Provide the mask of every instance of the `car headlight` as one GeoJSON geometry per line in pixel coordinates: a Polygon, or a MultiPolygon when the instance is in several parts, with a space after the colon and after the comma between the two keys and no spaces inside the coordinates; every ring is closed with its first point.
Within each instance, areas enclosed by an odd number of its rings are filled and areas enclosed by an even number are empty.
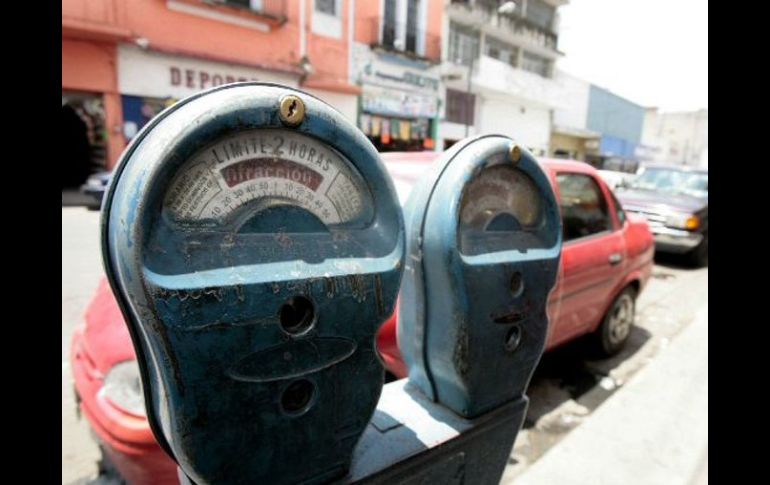
{"type": "Polygon", "coordinates": [[[105,378],[102,390],[105,398],[109,400],[112,404],[129,413],[139,416],[146,417],[146,412],[144,403],[144,399],[138,363],[134,360],[119,363],[110,369],[105,378]]]}
{"type": "Polygon", "coordinates": [[[675,215],[667,216],[666,222],[666,226],[679,229],[694,230],[698,229],[700,225],[700,220],[697,216],[689,214],[679,214],[675,215]]]}

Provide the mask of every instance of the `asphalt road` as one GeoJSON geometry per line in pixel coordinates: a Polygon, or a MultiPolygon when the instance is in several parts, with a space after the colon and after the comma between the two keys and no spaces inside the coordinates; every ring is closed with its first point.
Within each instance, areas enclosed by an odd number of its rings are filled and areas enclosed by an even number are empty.
{"type": "MultiPolygon", "coordinates": [[[[519,435],[505,475],[505,479],[513,479],[582,422],[589,418],[592,412],[647,363],[693,320],[695,313],[708,302],[708,268],[694,269],[682,266],[675,257],[658,260],[650,282],[637,302],[637,322],[627,347],[619,356],[604,360],[587,360],[579,342],[544,356],[529,389],[530,409],[523,429],[519,435]]],[[[62,484],[103,484],[97,477],[98,450],[91,436],[86,422],[76,417],[72,378],[69,366],[69,345],[74,328],[81,323],[86,306],[103,273],[98,240],[99,213],[79,207],[62,207],[62,484]]]]}

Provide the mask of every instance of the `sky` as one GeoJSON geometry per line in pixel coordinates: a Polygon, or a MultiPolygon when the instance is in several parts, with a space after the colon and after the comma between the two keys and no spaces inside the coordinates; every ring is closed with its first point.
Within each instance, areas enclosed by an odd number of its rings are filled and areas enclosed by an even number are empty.
{"type": "Polygon", "coordinates": [[[657,107],[662,111],[694,110],[708,107],[708,0],[570,0],[569,4],[560,7],[559,48],[565,55],[556,63],[558,68],[646,107],[657,107]]]}

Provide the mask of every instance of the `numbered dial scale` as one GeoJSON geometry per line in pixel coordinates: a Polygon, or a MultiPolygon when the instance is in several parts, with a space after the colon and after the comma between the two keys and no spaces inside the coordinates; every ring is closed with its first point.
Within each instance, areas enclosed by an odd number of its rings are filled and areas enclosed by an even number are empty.
{"type": "Polygon", "coordinates": [[[499,164],[484,168],[471,180],[464,190],[461,201],[458,232],[460,249],[463,253],[471,255],[511,249],[521,249],[544,247],[544,242],[538,233],[543,221],[541,202],[541,196],[532,179],[522,171],[508,164],[499,164]]]}
{"type": "Polygon", "coordinates": [[[172,181],[164,199],[164,215],[175,224],[214,227],[241,224],[255,215],[270,210],[301,209],[310,214],[326,228],[337,226],[364,226],[372,220],[373,203],[371,195],[365,183],[350,162],[332,148],[309,136],[283,129],[255,129],[227,136],[200,150],[184,164],[172,181]]]}

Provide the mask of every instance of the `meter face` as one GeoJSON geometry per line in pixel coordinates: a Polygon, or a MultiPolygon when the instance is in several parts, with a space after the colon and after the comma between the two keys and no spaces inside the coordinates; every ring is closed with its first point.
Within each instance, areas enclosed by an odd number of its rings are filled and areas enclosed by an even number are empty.
{"type": "Polygon", "coordinates": [[[272,212],[274,217],[293,219],[299,213],[312,214],[312,223],[305,226],[330,228],[335,227],[361,227],[370,223],[373,216],[373,201],[367,186],[350,162],[329,146],[309,136],[283,129],[255,129],[226,136],[197,152],[184,163],[172,181],[164,197],[163,212],[166,219],[178,225],[214,228],[230,228],[265,212],[272,212]]]}
{"type": "Polygon", "coordinates": [[[471,255],[511,249],[524,249],[545,246],[538,236],[542,218],[541,198],[535,183],[523,172],[510,165],[500,164],[485,168],[474,177],[464,190],[461,202],[459,219],[459,244],[461,252],[471,255]]]}

